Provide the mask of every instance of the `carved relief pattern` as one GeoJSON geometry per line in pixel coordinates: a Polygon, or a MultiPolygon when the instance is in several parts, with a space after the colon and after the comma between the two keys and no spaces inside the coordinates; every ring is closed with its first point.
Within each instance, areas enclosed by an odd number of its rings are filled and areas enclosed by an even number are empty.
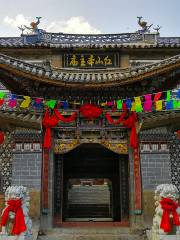
{"type": "Polygon", "coordinates": [[[67,142],[59,140],[57,140],[55,144],[54,151],[56,153],[62,153],[60,154],[65,153],[66,153],[73,149],[79,145],[79,141],[76,139],[72,140],[67,142]]]}
{"type": "Polygon", "coordinates": [[[0,146],[0,167],[1,171],[2,185],[0,191],[1,191],[5,192],[7,188],[11,185],[12,167],[12,140],[11,135],[12,137],[13,132],[7,132],[9,131],[5,132],[5,140],[4,144],[0,146]]]}
{"type": "Polygon", "coordinates": [[[126,142],[122,142],[121,144],[121,142],[117,143],[109,142],[107,141],[101,144],[110,150],[116,153],[121,154],[126,154],[128,153],[128,149],[127,144],[126,142]]]}
{"type": "Polygon", "coordinates": [[[115,143],[108,141],[99,141],[96,139],[90,139],[82,140],[74,139],[67,141],[63,140],[57,140],[56,138],[55,142],[54,151],[56,153],[62,153],[60,154],[66,153],[70,151],[78,146],[83,143],[98,143],[102,145],[112,151],[119,154],[127,154],[128,152],[127,142],[124,141],[120,142],[115,142],[115,143]]]}

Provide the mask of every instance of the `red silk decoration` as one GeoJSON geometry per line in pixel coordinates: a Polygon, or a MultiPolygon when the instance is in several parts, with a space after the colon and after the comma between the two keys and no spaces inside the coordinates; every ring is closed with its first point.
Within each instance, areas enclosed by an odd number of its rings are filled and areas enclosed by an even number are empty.
{"type": "Polygon", "coordinates": [[[154,98],[154,102],[159,100],[162,95],[162,92],[159,92],[155,94],[154,98]]]}
{"type": "Polygon", "coordinates": [[[0,145],[3,144],[5,137],[4,132],[0,131],[0,145]]]}
{"type": "Polygon", "coordinates": [[[128,112],[125,112],[121,114],[118,120],[114,121],[111,117],[109,113],[106,113],[105,116],[109,123],[112,124],[117,125],[121,123],[122,123],[122,120],[123,122],[125,117],[127,113],[128,112]]]}
{"type": "Polygon", "coordinates": [[[54,115],[49,116],[49,110],[47,109],[44,116],[42,122],[44,128],[45,126],[45,131],[43,147],[49,149],[51,146],[51,128],[57,126],[59,121],[61,121],[67,123],[71,122],[75,120],[77,116],[77,113],[75,112],[70,116],[65,118],[65,117],[60,114],[57,109],[54,109],[54,115]]]}
{"type": "Polygon", "coordinates": [[[57,118],[61,121],[65,123],[69,123],[73,121],[77,118],[77,112],[74,112],[71,116],[67,117],[65,117],[59,113],[57,109],[54,109],[54,113],[57,118]]]}
{"type": "Polygon", "coordinates": [[[135,112],[132,112],[128,118],[129,119],[124,120],[125,117],[127,113],[127,109],[125,109],[125,112],[121,114],[121,115],[117,121],[114,121],[108,113],[105,114],[106,119],[107,119],[110,124],[118,124],[122,123],[125,126],[131,129],[130,138],[130,146],[134,149],[138,147],[138,138],[137,138],[135,122],[137,121],[137,116],[135,112]]]}
{"type": "Polygon", "coordinates": [[[8,220],[9,216],[9,212],[14,212],[15,214],[14,222],[12,232],[13,235],[18,235],[25,231],[26,231],[26,227],[24,217],[23,211],[21,207],[22,204],[21,199],[16,199],[18,200],[11,200],[7,201],[8,206],[5,209],[2,214],[1,221],[1,226],[6,226],[6,224],[8,220]]]}
{"type": "Polygon", "coordinates": [[[4,140],[4,133],[2,132],[0,132],[0,144],[3,144],[4,140]]]}
{"type": "Polygon", "coordinates": [[[165,232],[170,232],[172,228],[171,224],[170,223],[170,214],[172,214],[173,218],[173,224],[177,226],[180,226],[180,223],[178,215],[176,211],[176,210],[178,207],[178,203],[168,198],[163,198],[160,202],[161,205],[163,210],[163,213],[160,226],[164,231],[165,232]]]}
{"type": "Polygon", "coordinates": [[[92,104],[84,104],[82,107],[81,105],[80,112],[84,118],[85,118],[90,120],[98,118],[102,113],[102,109],[101,108],[96,106],[92,104]]]}
{"type": "Polygon", "coordinates": [[[49,110],[47,109],[43,118],[42,123],[45,128],[44,142],[43,145],[44,148],[50,148],[51,146],[51,128],[57,126],[57,125],[59,121],[54,115],[50,116],[49,114],[49,110]]]}
{"type": "Polygon", "coordinates": [[[136,149],[138,146],[138,140],[136,132],[136,128],[135,123],[137,120],[137,116],[135,112],[132,112],[128,119],[123,122],[123,125],[131,129],[130,138],[130,146],[134,149],[136,149]]]}
{"type": "Polygon", "coordinates": [[[179,131],[178,129],[177,134],[180,141],[180,130],[179,131]]]}

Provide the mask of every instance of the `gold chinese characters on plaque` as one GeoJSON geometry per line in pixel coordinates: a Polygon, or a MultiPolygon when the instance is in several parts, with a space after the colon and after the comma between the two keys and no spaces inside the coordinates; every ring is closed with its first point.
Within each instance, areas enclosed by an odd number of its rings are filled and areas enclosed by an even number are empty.
{"type": "Polygon", "coordinates": [[[88,68],[92,68],[113,67],[117,65],[115,59],[116,61],[116,58],[114,54],[76,54],[65,54],[64,57],[64,67],[69,67],[88,68]]]}

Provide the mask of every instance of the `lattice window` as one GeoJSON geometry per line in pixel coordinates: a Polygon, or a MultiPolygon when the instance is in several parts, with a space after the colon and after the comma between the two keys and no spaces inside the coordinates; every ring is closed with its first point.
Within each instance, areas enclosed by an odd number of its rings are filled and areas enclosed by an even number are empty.
{"type": "Polygon", "coordinates": [[[158,151],[159,149],[159,145],[156,143],[152,144],[151,147],[152,151],[158,151]]]}

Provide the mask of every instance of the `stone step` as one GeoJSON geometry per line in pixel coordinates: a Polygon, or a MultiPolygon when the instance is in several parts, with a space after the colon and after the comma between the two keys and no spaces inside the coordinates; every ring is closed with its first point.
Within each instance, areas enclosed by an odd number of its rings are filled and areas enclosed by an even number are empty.
{"type": "Polygon", "coordinates": [[[52,234],[50,235],[57,234],[81,234],[85,235],[90,234],[110,234],[114,235],[123,234],[131,234],[131,229],[128,227],[63,227],[59,228],[55,228],[47,230],[47,234],[52,234]]]}
{"type": "Polygon", "coordinates": [[[47,231],[45,236],[40,236],[39,235],[38,240],[145,240],[146,238],[142,233],[144,232],[142,231],[133,231],[128,227],[65,227],[61,228],[54,228],[47,231]]]}
{"type": "Polygon", "coordinates": [[[144,240],[145,238],[141,236],[137,235],[121,234],[123,235],[104,235],[100,234],[88,235],[71,235],[64,234],[60,235],[53,235],[55,236],[50,235],[38,237],[38,240],[144,240]]]}

